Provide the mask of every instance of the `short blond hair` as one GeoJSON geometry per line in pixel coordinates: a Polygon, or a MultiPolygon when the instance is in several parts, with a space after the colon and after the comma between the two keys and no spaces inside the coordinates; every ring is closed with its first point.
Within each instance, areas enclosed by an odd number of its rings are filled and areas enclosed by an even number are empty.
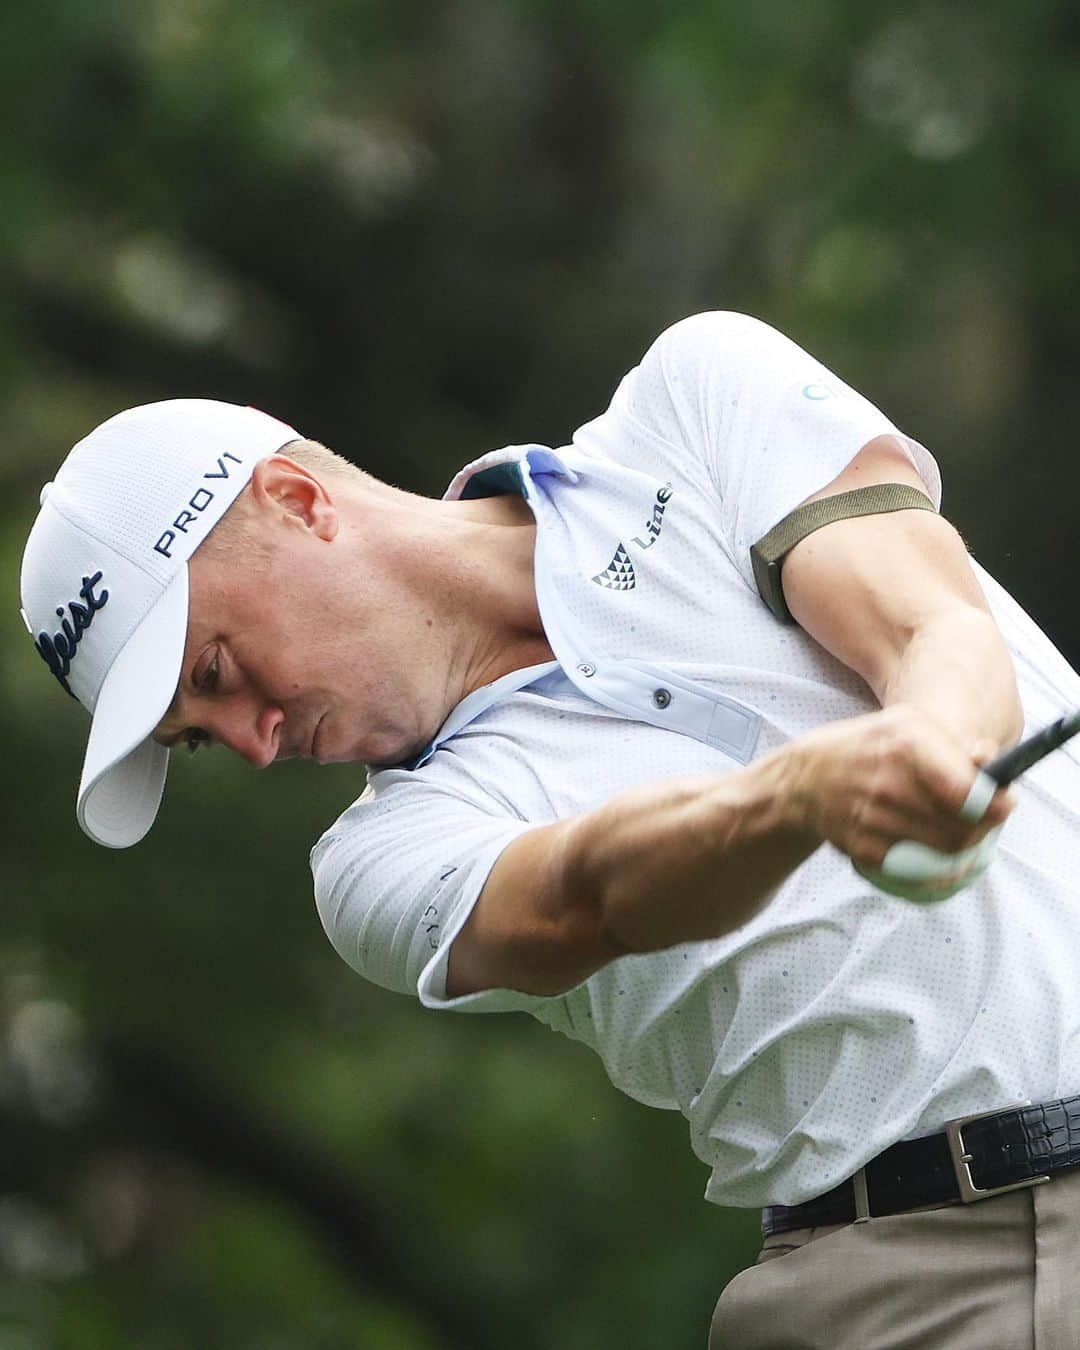
{"type": "Polygon", "coordinates": [[[372,480],[373,476],[361,469],[346,458],[317,441],[309,439],[302,439],[285,444],[277,453],[294,460],[303,467],[311,470],[316,473],[323,473],[333,476],[350,475],[372,480]]]}

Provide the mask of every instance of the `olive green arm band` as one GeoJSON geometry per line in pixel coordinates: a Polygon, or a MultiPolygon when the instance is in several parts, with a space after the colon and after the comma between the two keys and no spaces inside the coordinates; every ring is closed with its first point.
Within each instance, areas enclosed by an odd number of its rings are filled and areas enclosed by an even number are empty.
{"type": "Polygon", "coordinates": [[[781,575],[784,558],[797,543],[822,526],[846,518],[911,509],[936,510],[926,494],[906,484],[891,483],[873,485],[833,495],[801,505],[787,515],[750,548],[752,567],[759,594],[774,615],[784,623],[795,623],[784,599],[781,575]]]}

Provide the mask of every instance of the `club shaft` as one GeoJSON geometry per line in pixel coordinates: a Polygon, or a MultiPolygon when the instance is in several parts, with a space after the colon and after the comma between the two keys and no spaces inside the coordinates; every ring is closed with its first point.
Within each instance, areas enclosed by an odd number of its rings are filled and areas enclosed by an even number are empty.
{"type": "Polygon", "coordinates": [[[985,766],[985,771],[1001,786],[1006,786],[1044,757],[1080,731],[1080,709],[1055,721],[1002,754],[985,766]]]}

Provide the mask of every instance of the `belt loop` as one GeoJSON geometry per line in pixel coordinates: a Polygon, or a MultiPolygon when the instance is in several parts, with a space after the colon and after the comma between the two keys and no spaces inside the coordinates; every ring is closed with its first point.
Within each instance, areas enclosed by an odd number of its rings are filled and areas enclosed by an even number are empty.
{"type": "Polygon", "coordinates": [[[867,1184],[865,1167],[858,1170],[852,1177],[854,1194],[855,1212],[856,1216],[854,1222],[861,1223],[868,1221],[871,1216],[870,1213],[867,1184]]]}

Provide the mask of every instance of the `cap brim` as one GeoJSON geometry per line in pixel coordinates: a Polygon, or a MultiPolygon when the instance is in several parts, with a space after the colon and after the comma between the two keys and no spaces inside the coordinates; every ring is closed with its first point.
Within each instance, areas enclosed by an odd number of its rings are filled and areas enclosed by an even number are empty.
{"type": "Polygon", "coordinates": [[[124,646],[106,676],[96,702],[78,794],[77,817],[81,828],[96,842],[109,848],[127,848],[142,839],[154,823],[164,788],[170,751],[150,737],[173,700],[182,668],[188,613],[188,575],[186,566],[181,568],[124,646]]]}

